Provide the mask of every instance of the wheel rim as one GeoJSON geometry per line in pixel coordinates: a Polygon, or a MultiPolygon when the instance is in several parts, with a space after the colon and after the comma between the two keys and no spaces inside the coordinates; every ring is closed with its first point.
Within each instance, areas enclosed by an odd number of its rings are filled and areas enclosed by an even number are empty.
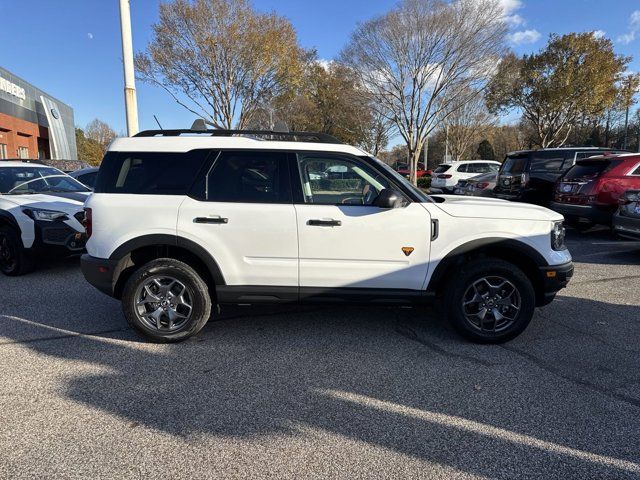
{"type": "Polygon", "coordinates": [[[16,263],[16,259],[10,244],[9,239],[5,234],[0,237],[0,267],[4,271],[9,271],[15,268],[16,263]]]}
{"type": "Polygon", "coordinates": [[[521,309],[521,297],[520,293],[513,283],[501,276],[487,276],[474,281],[465,292],[462,302],[462,309],[467,323],[473,328],[484,333],[495,333],[503,331],[512,326],[516,320],[521,309]]]}
{"type": "Polygon", "coordinates": [[[155,331],[164,333],[173,332],[182,328],[190,319],[193,311],[192,302],[193,297],[191,291],[180,281],[170,276],[160,275],[148,278],[138,288],[135,295],[135,311],[140,321],[147,327],[155,331]]]}

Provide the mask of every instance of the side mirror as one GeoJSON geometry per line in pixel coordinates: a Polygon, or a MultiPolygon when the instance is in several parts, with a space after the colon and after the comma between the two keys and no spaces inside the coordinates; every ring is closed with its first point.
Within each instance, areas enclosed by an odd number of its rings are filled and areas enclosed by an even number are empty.
{"type": "Polygon", "coordinates": [[[376,198],[372,204],[380,208],[390,209],[391,208],[399,208],[403,206],[403,197],[401,193],[395,190],[389,189],[383,189],[376,198]]]}

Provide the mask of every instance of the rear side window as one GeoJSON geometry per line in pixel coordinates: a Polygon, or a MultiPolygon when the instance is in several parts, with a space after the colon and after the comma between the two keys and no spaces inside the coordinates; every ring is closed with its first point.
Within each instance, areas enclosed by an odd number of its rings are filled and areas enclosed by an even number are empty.
{"type": "Polygon", "coordinates": [[[96,193],[148,194],[167,195],[186,195],[198,174],[203,167],[209,151],[205,150],[194,150],[189,152],[108,152],[103,161],[97,177],[95,189],[96,193]]]}
{"type": "Polygon", "coordinates": [[[467,169],[467,173],[487,173],[493,171],[498,171],[499,165],[484,163],[475,163],[473,164],[468,164],[467,169]]]}
{"type": "Polygon", "coordinates": [[[98,172],[92,172],[90,173],[84,174],[77,177],[77,180],[84,184],[84,185],[88,186],[92,188],[95,184],[98,172]]]}
{"type": "Polygon", "coordinates": [[[561,150],[552,151],[536,151],[531,153],[531,164],[530,171],[537,172],[558,171],[562,170],[562,165],[565,159],[565,152],[561,150]]]}
{"type": "Polygon", "coordinates": [[[588,160],[586,159],[577,161],[575,165],[569,169],[562,179],[566,180],[587,179],[595,178],[621,163],[621,160],[588,160]]]}
{"type": "Polygon", "coordinates": [[[215,160],[207,173],[203,176],[204,188],[200,188],[201,180],[193,187],[198,191],[203,192],[204,200],[218,202],[263,203],[292,203],[292,199],[289,174],[286,153],[266,151],[222,151],[215,160]]]}
{"type": "Polygon", "coordinates": [[[501,172],[506,174],[510,174],[517,175],[524,173],[527,165],[528,159],[528,154],[522,154],[520,155],[511,155],[507,156],[503,164],[501,172]]]}
{"type": "Polygon", "coordinates": [[[440,165],[432,172],[437,174],[440,173],[444,173],[448,171],[451,167],[451,165],[440,165]]]}

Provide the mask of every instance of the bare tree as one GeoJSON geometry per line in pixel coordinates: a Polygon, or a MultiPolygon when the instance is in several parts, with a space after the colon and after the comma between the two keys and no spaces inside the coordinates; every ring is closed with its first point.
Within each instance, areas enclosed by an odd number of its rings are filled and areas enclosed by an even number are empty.
{"type": "Polygon", "coordinates": [[[238,128],[243,128],[260,107],[298,77],[299,61],[302,54],[293,26],[287,19],[273,14],[256,13],[247,0],[175,0],[160,4],[159,22],[153,26],[154,36],[145,53],[136,56],[136,64],[141,80],[162,87],[181,105],[198,116],[202,116],[218,128],[232,128],[234,121],[238,128]]]}
{"type": "Polygon", "coordinates": [[[448,150],[454,160],[460,160],[475,152],[475,148],[480,141],[496,123],[496,117],[489,112],[486,106],[484,99],[481,94],[473,95],[470,93],[463,98],[471,97],[471,99],[461,104],[455,102],[450,106],[448,110],[443,111],[443,117],[442,128],[448,129],[447,140],[448,146],[448,150]]]}
{"type": "Polygon", "coordinates": [[[102,149],[103,154],[109,145],[117,136],[116,132],[105,122],[96,118],[87,125],[84,131],[84,136],[88,139],[95,141],[102,149]]]}
{"type": "Polygon", "coordinates": [[[452,104],[461,105],[472,99],[485,85],[493,69],[504,52],[504,41],[507,29],[502,18],[503,9],[497,0],[458,0],[451,2],[440,0],[405,0],[389,13],[364,23],[357,28],[342,55],[343,60],[352,67],[369,92],[372,100],[394,124],[407,145],[411,171],[410,180],[416,182],[416,169],[426,138],[447,115],[453,112],[452,104]]]}

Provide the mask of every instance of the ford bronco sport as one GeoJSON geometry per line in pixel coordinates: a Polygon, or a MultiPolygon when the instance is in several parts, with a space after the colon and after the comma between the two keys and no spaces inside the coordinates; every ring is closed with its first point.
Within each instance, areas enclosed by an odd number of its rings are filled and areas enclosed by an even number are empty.
{"type": "Polygon", "coordinates": [[[127,321],[136,330],[154,341],[181,341],[197,333],[221,304],[352,302],[384,304],[410,304],[435,300],[458,332],[473,341],[491,343],[507,341],[525,330],[536,307],[549,303],[574,273],[571,257],[564,244],[563,215],[538,206],[484,198],[425,195],[388,166],[359,149],[322,134],[208,130],[165,130],[142,132],[132,138],[119,138],[112,143],[101,165],[94,192],[85,204],[88,254],[82,257],[82,271],[89,282],[105,293],[121,300],[127,321]]]}

